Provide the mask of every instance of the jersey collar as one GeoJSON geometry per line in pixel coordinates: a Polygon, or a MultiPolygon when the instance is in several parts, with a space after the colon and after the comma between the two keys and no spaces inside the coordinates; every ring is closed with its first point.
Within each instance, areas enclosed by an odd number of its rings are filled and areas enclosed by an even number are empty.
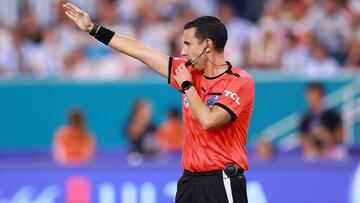
{"type": "Polygon", "coordinates": [[[213,77],[209,77],[205,75],[204,76],[205,78],[209,80],[216,79],[220,77],[226,73],[226,74],[235,75],[239,75],[235,73],[233,73],[232,68],[232,64],[228,61],[226,61],[227,66],[228,66],[227,70],[222,73],[218,75],[213,77]]]}

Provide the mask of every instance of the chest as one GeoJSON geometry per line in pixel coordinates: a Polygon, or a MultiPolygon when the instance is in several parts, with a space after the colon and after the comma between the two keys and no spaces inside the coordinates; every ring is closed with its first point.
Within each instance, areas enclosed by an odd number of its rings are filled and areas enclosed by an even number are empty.
{"type": "MultiPolygon", "coordinates": [[[[199,77],[200,78],[194,78],[194,88],[195,86],[197,92],[203,103],[210,107],[213,107],[214,105],[220,97],[224,92],[225,88],[227,85],[228,81],[226,77],[222,78],[214,79],[211,80],[199,77]]],[[[187,111],[190,111],[188,98],[184,94],[183,96],[183,102],[184,112],[186,112],[190,114],[192,113],[187,111]]]]}

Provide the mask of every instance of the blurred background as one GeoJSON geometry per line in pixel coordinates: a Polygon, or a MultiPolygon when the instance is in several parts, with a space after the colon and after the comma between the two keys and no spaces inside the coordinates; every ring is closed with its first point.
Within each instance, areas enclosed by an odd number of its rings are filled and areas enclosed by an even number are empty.
{"type": "MultiPolygon", "coordinates": [[[[103,203],[162,203],[173,202],[176,189],[176,183],[182,172],[181,163],[182,130],[181,111],[181,95],[167,84],[167,80],[151,72],[141,63],[114,51],[79,30],[62,12],[63,0],[2,0],[0,6],[0,203],[51,203],[55,202],[78,203],[98,202],[103,203]]],[[[227,27],[229,38],[225,50],[226,59],[237,67],[244,69],[254,76],[256,88],[255,105],[248,136],[249,170],[247,174],[249,203],[313,202],[360,203],[360,0],[354,0],[110,0],[72,0],[71,2],[88,12],[96,22],[121,34],[138,39],[147,45],[170,55],[179,56],[182,45],[183,26],[188,20],[204,15],[213,15],[219,17],[227,27]]]]}

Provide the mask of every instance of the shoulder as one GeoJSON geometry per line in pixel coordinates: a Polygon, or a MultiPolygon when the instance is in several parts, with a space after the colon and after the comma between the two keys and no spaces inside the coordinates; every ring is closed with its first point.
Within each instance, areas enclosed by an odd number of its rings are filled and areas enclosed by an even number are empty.
{"type": "Polygon", "coordinates": [[[188,60],[187,59],[179,57],[172,56],[170,57],[169,58],[169,63],[172,64],[179,64],[184,63],[188,60]]]}
{"type": "Polygon", "coordinates": [[[332,118],[339,118],[340,116],[338,112],[333,109],[328,109],[323,113],[323,117],[332,118]]]}
{"type": "MultiPolygon", "coordinates": [[[[186,63],[188,60],[184,58],[176,57],[169,57],[169,68],[175,69],[174,70],[174,72],[177,68],[177,67],[184,63],[186,63]]],[[[191,65],[188,68],[188,69],[190,72],[194,72],[194,70],[191,65]]]]}
{"type": "Polygon", "coordinates": [[[329,108],[331,109],[326,109],[324,112],[324,114],[338,114],[336,110],[334,109],[333,109],[329,108]]]}
{"type": "Polygon", "coordinates": [[[235,67],[233,67],[233,70],[234,72],[239,74],[240,75],[240,79],[241,78],[253,81],[253,77],[246,71],[242,69],[235,67]]]}
{"type": "Polygon", "coordinates": [[[58,139],[63,139],[68,135],[70,130],[68,126],[62,126],[58,128],[55,132],[55,137],[58,139]]]}
{"type": "Polygon", "coordinates": [[[240,69],[236,67],[232,67],[231,71],[234,74],[230,75],[234,77],[229,77],[231,81],[231,83],[243,84],[247,85],[254,86],[254,80],[252,76],[247,72],[244,70],[240,69]]]}
{"type": "Polygon", "coordinates": [[[60,126],[56,131],[57,134],[63,134],[69,131],[69,127],[67,126],[60,126]]]}
{"type": "Polygon", "coordinates": [[[302,114],[301,117],[302,122],[307,122],[311,119],[312,115],[311,112],[306,112],[302,114]]]}

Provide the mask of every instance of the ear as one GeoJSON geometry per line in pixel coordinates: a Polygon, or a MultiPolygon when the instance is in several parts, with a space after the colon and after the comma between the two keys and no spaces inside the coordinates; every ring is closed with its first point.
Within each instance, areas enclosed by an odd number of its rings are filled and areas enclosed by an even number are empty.
{"type": "Polygon", "coordinates": [[[205,40],[205,49],[208,49],[209,47],[209,45],[208,40],[205,40]]]}
{"type": "Polygon", "coordinates": [[[212,46],[213,48],[213,44],[212,40],[208,39],[206,39],[205,42],[205,52],[208,53],[210,52],[211,48],[212,46]]]}

